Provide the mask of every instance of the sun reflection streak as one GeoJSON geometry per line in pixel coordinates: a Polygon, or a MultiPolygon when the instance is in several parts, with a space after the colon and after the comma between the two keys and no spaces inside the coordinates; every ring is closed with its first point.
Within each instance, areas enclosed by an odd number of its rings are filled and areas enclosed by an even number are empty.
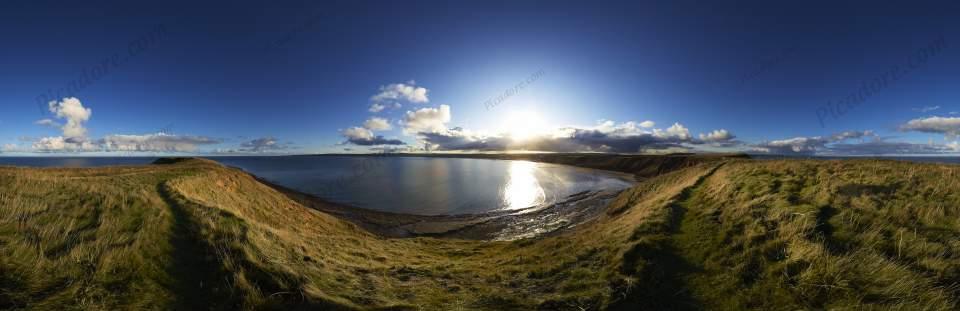
{"type": "Polygon", "coordinates": [[[512,210],[522,209],[538,205],[545,202],[545,193],[538,180],[535,174],[537,167],[536,163],[524,161],[511,161],[509,169],[509,178],[502,192],[502,203],[505,209],[512,210]]]}

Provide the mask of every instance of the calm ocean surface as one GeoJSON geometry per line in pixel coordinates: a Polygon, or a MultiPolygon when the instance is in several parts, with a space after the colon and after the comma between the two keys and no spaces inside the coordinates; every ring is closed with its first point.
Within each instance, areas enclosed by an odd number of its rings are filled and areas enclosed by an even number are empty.
{"type": "Polygon", "coordinates": [[[497,210],[515,210],[552,204],[576,193],[588,190],[610,189],[617,190],[631,186],[633,182],[620,174],[565,166],[530,162],[475,159],[410,157],[346,157],[324,156],[295,156],[291,157],[233,157],[213,158],[224,164],[241,168],[272,182],[333,201],[376,210],[427,215],[480,213],[497,210]]]}

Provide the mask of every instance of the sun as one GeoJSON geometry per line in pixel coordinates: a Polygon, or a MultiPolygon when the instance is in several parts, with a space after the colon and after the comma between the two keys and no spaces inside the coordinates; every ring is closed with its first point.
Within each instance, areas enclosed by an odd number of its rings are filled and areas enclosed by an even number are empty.
{"type": "Polygon", "coordinates": [[[546,133],[547,127],[539,114],[528,111],[515,111],[508,114],[501,125],[500,131],[517,141],[523,141],[546,133]]]}

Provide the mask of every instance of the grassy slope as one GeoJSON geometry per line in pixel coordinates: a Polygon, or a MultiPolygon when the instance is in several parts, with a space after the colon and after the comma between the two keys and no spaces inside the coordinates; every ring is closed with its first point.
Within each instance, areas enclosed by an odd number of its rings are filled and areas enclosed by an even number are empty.
{"type": "Polygon", "coordinates": [[[958,184],[958,167],[893,162],[731,161],[723,165],[703,164],[655,177],[623,193],[600,218],[559,236],[509,242],[483,242],[427,238],[383,239],[335,217],[303,207],[245,174],[207,161],[194,160],[171,165],[99,169],[0,169],[0,308],[77,309],[147,308],[282,309],[305,307],[333,309],[593,309],[678,308],[704,306],[731,309],[762,307],[777,309],[820,308],[847,306],[953,308],[958,300],[958,184]]]}

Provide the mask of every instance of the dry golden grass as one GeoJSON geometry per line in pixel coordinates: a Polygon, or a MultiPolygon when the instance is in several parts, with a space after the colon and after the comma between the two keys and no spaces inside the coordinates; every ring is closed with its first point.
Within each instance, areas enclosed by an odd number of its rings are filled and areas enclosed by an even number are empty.
{"type": "Polygon", "coordinates": [[[703,164],[655,177],[621,194],[601,217],[559,235],[509,242],[488,242],[429,238],[389,239],[376,236],[338,218],[304,207],[244,173],[204,160],[192,160],[166,165],[89,169],[0,169],[0,308],[112,310],[117,308],[196,309],[385,309],[468,310],[553,309],[576,310],[656,308],[775,309],[842,308],[873,309],[950,309],[956,307],[960,247],[957,166],[867,161],[733,161],[703,164]]]}

